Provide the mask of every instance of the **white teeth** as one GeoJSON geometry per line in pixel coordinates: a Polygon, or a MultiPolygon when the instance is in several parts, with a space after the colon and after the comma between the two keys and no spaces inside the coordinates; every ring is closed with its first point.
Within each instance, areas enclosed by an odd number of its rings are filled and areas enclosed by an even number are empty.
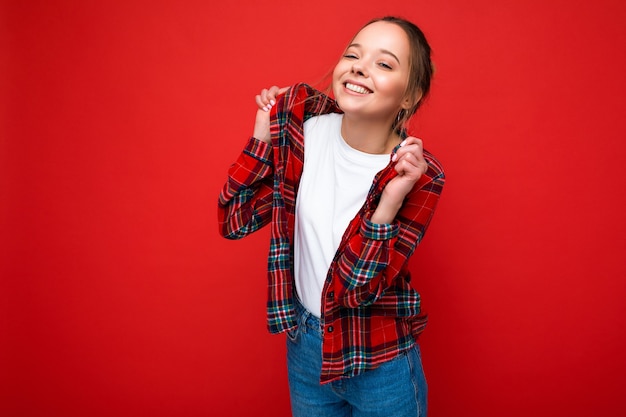
{"type": "Polygon", "coordinates": [[[347,84],[345,85],[348,90],[356,92],[362,94],[367,94],[371,92],[367,89],[363,87],[349,83],[345,83],[347,84]]]}

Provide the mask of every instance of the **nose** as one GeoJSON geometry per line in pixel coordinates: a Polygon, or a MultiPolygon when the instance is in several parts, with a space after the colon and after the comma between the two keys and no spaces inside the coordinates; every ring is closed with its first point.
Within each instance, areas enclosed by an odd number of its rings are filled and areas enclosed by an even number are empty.
{"type": "Polygon", "coordinates": [[[366,76],[366,73],[363,64],[359,61],[355,61],[352,66],[352,70],[351,68],[352,73],[362,76],[366,76]]]}

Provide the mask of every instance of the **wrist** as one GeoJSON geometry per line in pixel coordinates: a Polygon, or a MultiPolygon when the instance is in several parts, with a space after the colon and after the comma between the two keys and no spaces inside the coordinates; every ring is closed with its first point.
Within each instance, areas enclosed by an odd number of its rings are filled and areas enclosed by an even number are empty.
{"type": "Polygon", "coordinates": [[[371,217],[370,222],[378,224],[392,224],[402,204],[402,201],[396,201],[391,198],[386,198],[384,191],[383,194],[377,207],[371,217]]]}

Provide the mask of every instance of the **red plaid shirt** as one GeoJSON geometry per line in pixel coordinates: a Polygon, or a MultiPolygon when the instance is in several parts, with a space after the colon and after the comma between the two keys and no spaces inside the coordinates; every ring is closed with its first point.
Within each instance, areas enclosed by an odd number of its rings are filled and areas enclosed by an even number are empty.
{"type": "MultiPolygon", "coordinates": [[[[423,151],[429,168],[408,195],[393,224],[373,224],[369,220],[377,205],[384,187],[396,174],[393,162],[377,174],[363,206],[347,228],[328,272],[322,296],[323,357],[320,381],[324,383],[356,375],[392,359],[411,347],[426,324],[426,315],[420,311],[420,295],[410,284],[408,260],[421,240],[432,217],[444,184],[444,174],[441,166],[431,154],[423,151]]],[[[227,181],[219,195],[218,208],[219,231],[224,237],[232,239],[241,238],[271,223],[271,238],[268,265],[268,297],[267,308],[268,330],[273,333],[284,332],[296,326],[293,250],[296,197],[303,167],[304,155],[303,123],[311,117],[321,114],[341,112],[334,101],[306,84],[298,84],[279,97],[272,111],[270,126],[272,146],[251,137],[237,160],[229,169],[227,181]]]]}

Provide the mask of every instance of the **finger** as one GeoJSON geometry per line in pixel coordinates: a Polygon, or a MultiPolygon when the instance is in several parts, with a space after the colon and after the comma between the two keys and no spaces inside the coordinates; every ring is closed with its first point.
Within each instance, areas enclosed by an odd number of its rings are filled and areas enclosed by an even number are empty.
{"type": "Polygon", "coordinates": [[[406,153],[401,159],[405,165],[402,167],[406,171],[412,169],[419,171],[419,174],[422,175],[426,172],[428,168],[428,164],[421,151],[417,153],[406,153]]]}
{"type": "Polygon", "coordinates": [[[421,163],[413,164],[405,160],[397,162],[395,169],[399,176],[415,181],[417,181],[421,176],[425,174],[427,169],[427,165],[421,163]]]}
{"type": "Polygon", "coordinates": [[[415,154],[418,158],[422,157],[423,151],[423,143],[421,139],[414,137],[408,137],[402,141],[399,148],[396,153],[398,159],[407,153],[411,153],[415,154]]]}
{"type": "Polygon", "coordinates": [[[275,89],[277,89],[277,87],[273,86],[268,89],[264,89],[262,90],[260,95],[265,108],[267,110],[271,109],[271,108],[275,103],[275,89]]]}
{"type": "Polygon", "coordinates": [[[273,99],[277,98],[276,97],[279,93],[280,89],[278,86],[274,85],[268,89],[268,98],[273,99]]]}
{"type": "Polygon", "coordinates": [[[408,145],[404,145],[397,150],[393,157],[393,161],[397,161],[408,155],[413,155],[416,159],[422,158],[423,154],[421,148],[416,144],[410,144],[408,145]]]}
{"type": "Polygon", "coordinates": [[[406,152],[401,155],[397,154],[395,156],[394,161],[396,161],[396,165],[400,164],[400,167],[398,168],[404,172],[412,170],[418,170],[420,176],[424,174],[428,169],[428,163],[424,157],[422,152],[414,145],[414,151],[410,152],[406,152]]]}
{"type": "Polygon", "coordinates": [[[421,139],[413,138],[416,139],[412,143],[412,145],[409,145],[407,151],[410,149],[410,153],[413,157],[415,159],[412,163],[418,167],[422,176],[427,171],[428,167],[428,163],[424,157],[423,143],[421,139]]]}
{"type": "Polygon", "coordinates": [[[397,162],[395,166],[395,169],[399,176],[410,176],[411,173],[416,172],[416,167],[411,162],[406,159],[402,159],[397,162]]]}
{"type": "Polygon", "coordinates": [[[397,161],[402,163],[400,168],[404,174],[413,174],[418,178],[426,173],[428,169],[428,163],[423,156],[416,156],[413,154],[406,154],[401,161],[397,161]]]}
{"type": "Polygon", "coordinates": [[[268,96],[269,94],[269,90],[267,89],[262,89],[260,95],[264,104],[269,104],[269,100],[268,96]]]}
{"type": "Polygon", "coordinates": [[[266,96],[267,100],[268,108],[269,109],[276,104],[276,100],[277,96],[281,94],[289,88],[282,88],[282,89],[277,86],[273,86],[269,88],[266,96]]]}
{"type": "Polygon", "coordinates": [[[412,136],[407,136],[409,137],[405,138],[401,144],[401,146],[409,145],[414,144],[418,145],[419,147],[423,149],[423,143],[422,139],[412,136]]]}
{"type": "Polygon", "coordinates": [[[255,101],[260,110],[267,112],[271,109],[272,105],[272,103],[270,103],[265,100],[260,96],[256,96],[256,97],[255,101]]]}
{"type": "Polygon", "coordinates": [[[266,112],[268,112],[275,103],[275,101],[274,100],[270,98],[270,93],[268,89],[263,89],[260,94],[255,97],[257,97],[256,101],[259,108],[266,112]]]}
{"type": "Polygon", "coordinates": [[[262,101],[264,103],[263,110],[268,111],[269,111],[276,102],[275,100],[276,98],[277,93],[279,92],[279,88],[277,86],[273,86],[268,89],[263,89],[261,93],[262,101]]]}
{"type": "Polygon", "coordinates": [[[286,87],[280,88],[277,86],[273,86],[268,89],[267,98],[269,102],[273,105],[275,104],[275,101],[278,96],[286,92],[289,88],[290,87],[286,87]]]}
{"type": "Polygon", "coordinates": [[[262,89],[259,94],[255,96],[262,104],[267,104],[267,91],[266,89],[262,89]]]}
{"type": "Polygon", "coordinates": [[[267,112],[275,105],[277,96],[287,91],[290,88],[288,87],[279,88],[278,86],[273,86],[268,89],[261,90],[260,94],[256,96],[255,100],[259,108],[267,112]]]}

